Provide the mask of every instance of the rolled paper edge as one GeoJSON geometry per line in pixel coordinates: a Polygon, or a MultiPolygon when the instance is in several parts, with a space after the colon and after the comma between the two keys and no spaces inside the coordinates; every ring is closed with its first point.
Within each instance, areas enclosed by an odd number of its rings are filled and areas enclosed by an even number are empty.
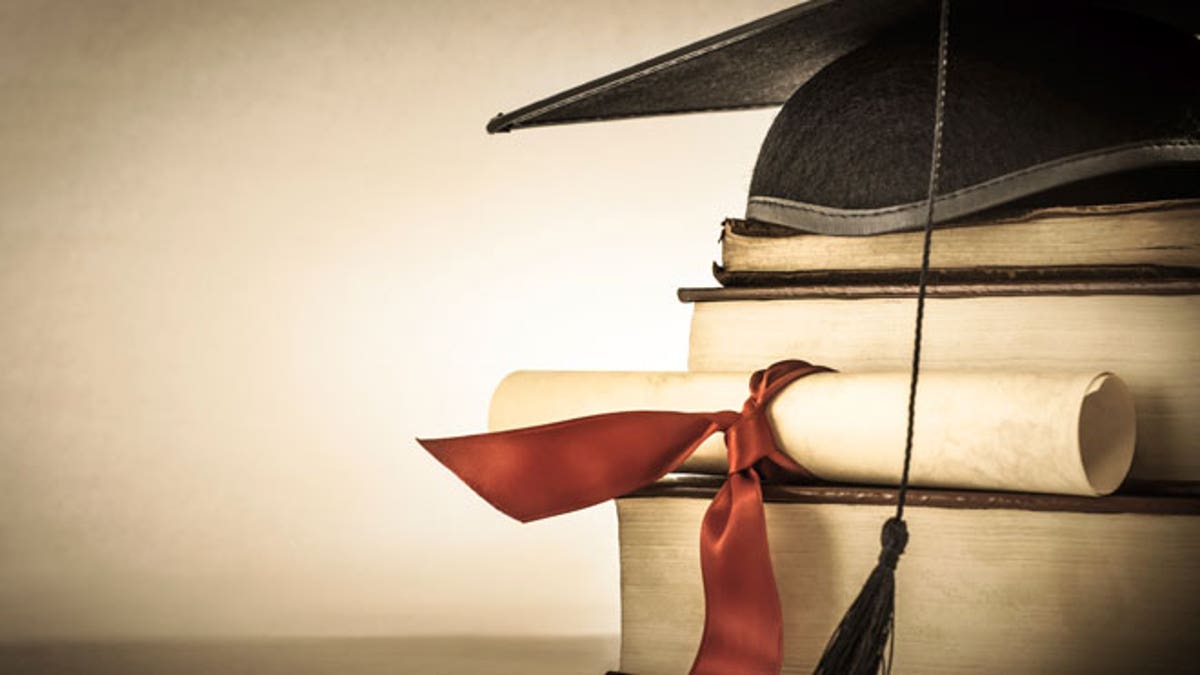
{"type": "Polygon", "coordinates": [[[486,428],[489,433],[514,428],[513,425],[499,422],[502,416],[500,410],[506,399],[510,396],[509,391],[515,383],[519,382],[521,378],[527,377],[529,373],[536,371],[516,370],[506,374],[496,383],[490,396],[486,414],[486,428]]]}
{"type": "Polygon", "coordinates": [[[1108,495],[1115,491],[1125,479],[1132,465],[1136,441],[1136,416],[1133,396],[1124,381],[1113,373],[1106,372],[1095,375],[1086,386],[1080,405],[1077,431],[1080,465],[1086,482],[1096,496],[1108,495]]]}

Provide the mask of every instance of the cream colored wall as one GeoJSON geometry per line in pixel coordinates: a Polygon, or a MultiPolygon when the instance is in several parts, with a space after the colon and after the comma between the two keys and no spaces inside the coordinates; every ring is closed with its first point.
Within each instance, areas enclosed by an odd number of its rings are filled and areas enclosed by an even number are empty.
{"type": "Polygon", "coordinates": [[[411,438],[480,431],[491,387],[516,368],[684,368],[688,309],[673,300],[675,286],[708,284],[719,220],[740,212],[753,159],[771,113],[698,116],[541,130],[487,138],[482,129],[489,116],[790,3],[784,1],[514,2],[5,0],[0,5],[0,639],[178,635],[616,632],[618,615],[615,526],[611,505],[523,527],[495,513],[422,452],[411,438]]]}

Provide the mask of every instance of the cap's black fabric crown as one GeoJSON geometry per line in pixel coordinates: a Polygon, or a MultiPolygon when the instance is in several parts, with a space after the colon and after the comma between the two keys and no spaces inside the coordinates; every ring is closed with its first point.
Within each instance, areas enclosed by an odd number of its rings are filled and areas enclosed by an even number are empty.
{"type": "MultiPolygon", "coordinates": [[[[1058,3],[959,3],[951,14],[950,40],[953,56],[948,73],[942,170],[935,215],[942,222],[1016,200],[1093,202],[1200,195],[1200,43],[1187,32],[1130,13],[1058,3]]],[[[767,135],[752,180],[747,217],[809,231],[839,234],[867,234],[920,227],[929,169],[935,87],[936,17],[915,17],[823,68],[789,98],[767,135]]]]}

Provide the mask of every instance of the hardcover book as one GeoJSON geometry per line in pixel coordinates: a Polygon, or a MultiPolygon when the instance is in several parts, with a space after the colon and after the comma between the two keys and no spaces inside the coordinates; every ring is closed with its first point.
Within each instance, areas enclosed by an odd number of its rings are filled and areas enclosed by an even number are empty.
{"type": "MultiPolygon", "coordinates": [[[[914,534],[897,573],[895,672],[928,674],[995,673],[1119,675],[1193,672],[1200,658],[1200,583],[1196,561],[1200,553],[1200,499],[1114,497],[1092,498],[924,490],[910,492],[907,515],[914,534]]],[[[810,674],[831,632],[866,577],[878,552],[879,523],[894,511],[895,491],[881,488],[768,486],[764,487],[771,556],[784,612],[784,674],[810,674]]],[[[622,627],[621,670],[632,675],[676,675],[689,669],[703,622],[704,599],[696,540],[701,520],[715,489],[714,478],[683,477],[618,501],[621,571],[622,627]]]]}

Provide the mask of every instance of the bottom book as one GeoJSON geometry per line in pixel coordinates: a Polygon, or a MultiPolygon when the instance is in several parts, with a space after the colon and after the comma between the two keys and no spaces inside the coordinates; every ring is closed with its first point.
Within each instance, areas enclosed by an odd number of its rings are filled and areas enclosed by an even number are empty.
{"type": "MultiPolygon", "coordinates": [[[[1055,675],[1200,672],[1200,499],[1193,497],[1130,497],[1084,498],[943,491],[910,491],[906,513],[911,539],[898,567],[893,671],[897,673],[1046,673],[1055,675]]],[[[881,523],[894,512],[895,490],[872,488],[767,486],[764,490],[771,554],[784,612],[785,673],[811,673],[833,629],[876,561],[881,523]]],[[[699,526],[717,485],[711,478],[678,478],[618,500],[622,606],[621,672],[631,675],[675,675],[689,670],[702,631],[704,603],[699,560],[699,526]]]]}

